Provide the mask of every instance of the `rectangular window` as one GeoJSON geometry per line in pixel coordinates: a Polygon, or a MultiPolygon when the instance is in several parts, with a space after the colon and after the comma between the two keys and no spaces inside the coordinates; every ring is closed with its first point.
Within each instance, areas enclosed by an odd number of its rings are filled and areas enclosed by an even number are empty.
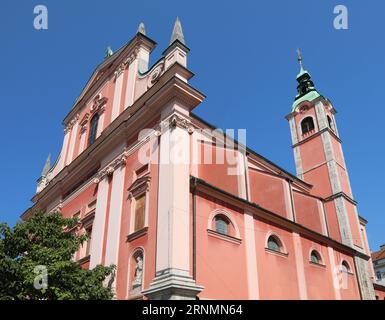
{"type": "Polygon", "coordinates": [[[89,237],[88,241],[87,239],[86,248],[86,255],[87,257],[90,253],[91,244],[92,236],[92,227],[91,227],[86,230],[86,231],[89,237]]]}
{"type": "Polygon", "coordinates": [[[376,273],[378,281],[379,280],[383,279],[382,278],[381,272],[377,271],[376,273]]]}
{"type": "Polygon", "coordinates": [[[146,195],[144,194],[136,198],[135,199],[135,215],[134,232],[143,229],[145,225],[145,209],[146,195]]]}
{"type": "Polygon", "coordinates": [[[96,204],[97,200],[95,200],[93,201],[87,205],[87,214],[94,210],[96,208],[96,204]]]}

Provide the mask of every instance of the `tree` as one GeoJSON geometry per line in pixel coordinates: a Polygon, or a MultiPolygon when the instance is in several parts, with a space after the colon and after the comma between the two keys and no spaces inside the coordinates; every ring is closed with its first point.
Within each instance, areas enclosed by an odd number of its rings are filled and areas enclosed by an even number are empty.
{"type": "Polygon", "coordinates": [[[91,270],[82,269],[78,263],[72,260],[73,255],[88,238],[88,235],[79,235],[75,231],[79,223],[78,218],[65,218],[58,212],[46,214],[39,212],[26,221],[17,223],[15,227],[11,228],[5,223],[0,223],[0,299],[24,300],[29,299],[53,300],[74,299],[111,299],[113,294],[110,288],[103,285],[107,278],[114,273],[115,266],[97,266],[91,270]]]}

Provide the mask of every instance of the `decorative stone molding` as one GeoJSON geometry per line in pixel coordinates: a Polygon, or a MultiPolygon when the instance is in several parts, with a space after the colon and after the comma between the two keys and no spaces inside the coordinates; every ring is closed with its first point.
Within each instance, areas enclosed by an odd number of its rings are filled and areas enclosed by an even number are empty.
{"type": "Polygon", "coordinates": [[[191,122],[187,119],[176,114],[173,114],[169,119],[169,123],[168,123],[171,128],[175,128],[177,127],[181,128],[185,130],[190,134],[191,134],[195,131],[194,127],[191,122]]]}
{"type": "Polygon", "coordinates": [[[109,98],[104,97],[100,94],[99,94],[94,98],[93,103],[90,108],[91,115],[97,112],[101,114],[102,113],[104,112],[106,103],[107,103],[108,99],[109,98]]]}
{"type": "Polygon", "coordinates": [[[68,124],[65,128],[64,130],[64,134],[68,133],[78,121],[79,120],[80,114],[78,113],[68,124]]]}
{"type": "Polygon", "coordinates": [[[125,165],[129,154],[128,153],[127,148],[125,148],[124,152],[116,158],[106,166],[100,171],[98,173],[95,179],[94,178],[94,183],[97,184],[105,177],[107,176],[111,176],[114,172],[115,170],[121,166],[125,165]]]}
{"type": "Polygon", "coordinates": [[[114,75],[116,80],[121,74],[122,74],[127,67],[128,65],[128,63],[124,62],[122,62],[118,67],[115,72],[114,75]]]}
{"type": "Polygon", "coordinates": [[[137,57],[139,52],[139,47],[136,47],[131,55],[130,55],[126,58],[124,62],[127,66],[131,64],[134,60],[136,60],[137,57]]]}
{"type": "Polygon", "coordinates": [[[133,61],[137,58],[138,52],[139,51],[138,48],[136,48],[131,55],[130,55],[119,65],[114,74],[116,80],[133,61]]]}
{"type": "Polygon", "coordinates": [[[164,62],[162,62],[157,65],[157,67],[156,65],[150,73],[148,77],[147,83],[147,87],[149,88],[153,86],[164,72],[164,62]]]}
{"type": "Polygon", "coordinates": [[[149,191],[150,184],[150,180],[151,180],[150,176],[146,175],[137,179],[128,189],[129,193],[128,197],[131,199],[141,194],[149,191]]]}
{"type": "Polygon", "coordinates": [[[89,120],[90,116],[89,112],[88,114],[87,112],[83,117],[81,121],[80,122],[81,129],[80,130],[80,134],[83,134],[87,129],[87,124],[89,120]]]}

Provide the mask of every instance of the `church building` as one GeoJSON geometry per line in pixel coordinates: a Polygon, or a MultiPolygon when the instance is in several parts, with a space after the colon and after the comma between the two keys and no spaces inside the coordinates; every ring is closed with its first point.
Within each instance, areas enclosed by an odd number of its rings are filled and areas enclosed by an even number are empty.
{"type": "Polygon", "coordinates": [[[176,19],[170,43],[161,56],[153,65],[149,65],[149,57],[157,43],[146,36],[144,24],[140,24],[137,34],[115,53],[108,49],[104,61],[97,67],[64,120],[64,134],[61,152],[53,164],[48,159],[38,183],[32,206],[22,214],[24,220],[40,209],[46,212],[59,211],[66,217],[79,217],[78,233],[89,233],[91,239],[78,250],[74,258],[84,268],[93,268],[97,265],[116,265],[116,271],[108,281],[118,299],[375,299],[374,274],[365,228],[367,221],[359,215],[352,191],[337,124],[336,110],[330,101],[318,92],[308,71],[304,69],[300,52],[297,94],[286,118],[290,128],[296,171],[293,175],[246,146],[239,131],[237,140],[230,132],[219,130],[193,113],[206,96],[188,83],[194,75],[188,68],[187,60],[189,51],[184,38],[181,22],[176,19]]]}

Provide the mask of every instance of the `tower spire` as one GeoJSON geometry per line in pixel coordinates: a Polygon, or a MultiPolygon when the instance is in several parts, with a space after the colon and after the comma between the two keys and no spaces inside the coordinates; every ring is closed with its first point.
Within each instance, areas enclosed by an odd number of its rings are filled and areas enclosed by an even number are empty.
{"type": "Polygon", "coordinates": [[[298,59],[297,57],[300,67],[300,73],[304,72],[303,63],[302,53],[301,52],[299,48],[297,48],[297,55],[298,59]]]}
{"type": "Polygon", "coordinates": [[[170,43],[170,45],[176,41],[176,40],[180,41],[184,46],[185,44],[185,43],[182,26],[180,21],[179,18],[180,17],[177,17],[175,22],[171,38],[170,43]]]}
{"type": "Polygon", "coordinates": [[[145,28],[145,26],[143,22],[141,22],[138,27],[138,28],[137,32],[142,34],[145,35],[146,35],[145,28]]]}
{"type": "Polygon", "coordinates": [[[46,161],[42,171],[41,176],[44,176],[45,177],[51,168],[51,154],[49,154],[46,161]]]}
{"type": "Polygon", "coordinates": [[[320,96],[316,89],[314,84],[308,71],[304,69],[303,64],[303,60],[301,51],[297,48],[297,59],[300,67],[300,71],[296,78],[298,83],[297,88],[297,94],[293,103],[292,112],[300,102],[307,100],[310,101],[320,96]]]}

